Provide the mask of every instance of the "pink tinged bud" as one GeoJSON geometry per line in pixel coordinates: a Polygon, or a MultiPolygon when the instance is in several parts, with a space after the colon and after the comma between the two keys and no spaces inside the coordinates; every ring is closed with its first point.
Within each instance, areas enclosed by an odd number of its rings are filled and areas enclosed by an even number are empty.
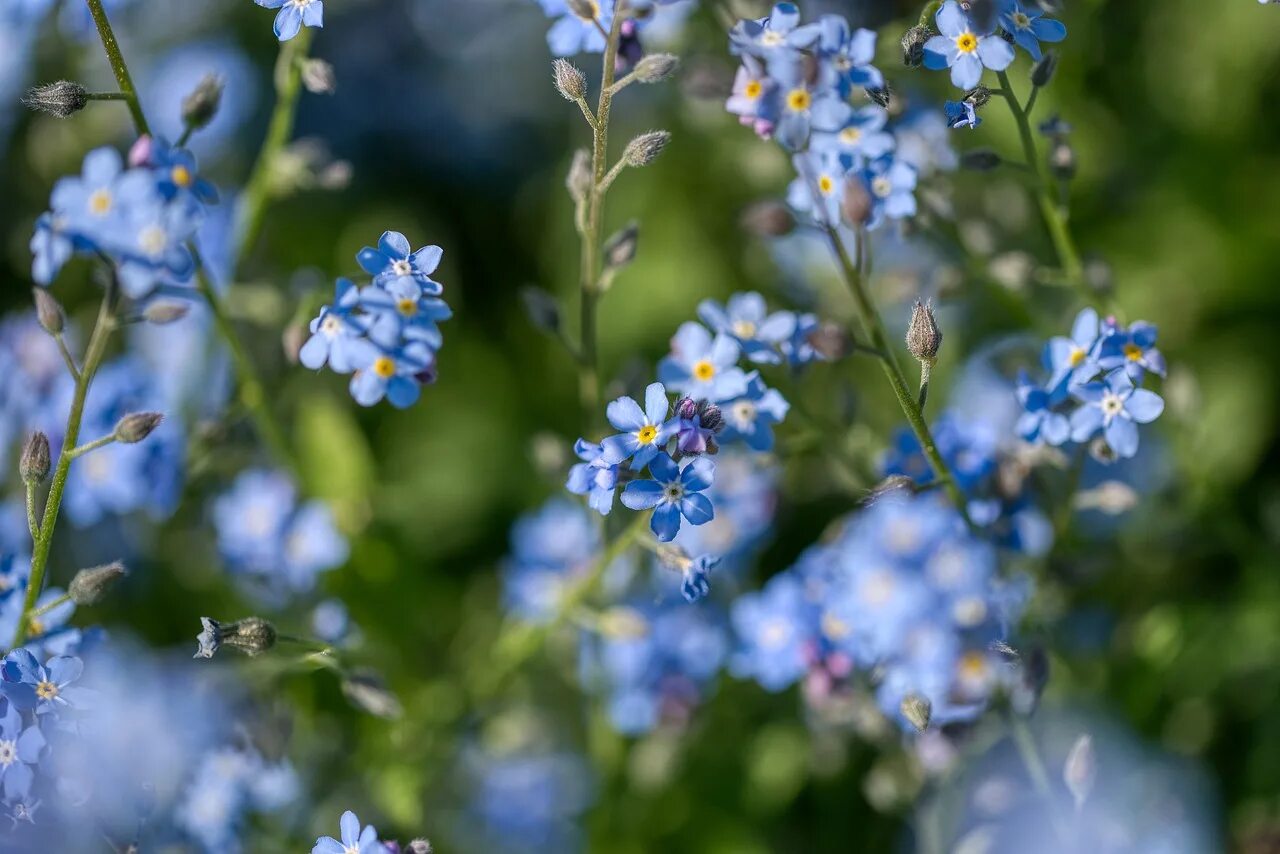
{"type": "Polygon", "coordinates": [[[150,135],[142,135],[131,146],[128,153],[127,162],[130,167],[137,167],[151,165],[154,148],[154,141],[150,135]]]}

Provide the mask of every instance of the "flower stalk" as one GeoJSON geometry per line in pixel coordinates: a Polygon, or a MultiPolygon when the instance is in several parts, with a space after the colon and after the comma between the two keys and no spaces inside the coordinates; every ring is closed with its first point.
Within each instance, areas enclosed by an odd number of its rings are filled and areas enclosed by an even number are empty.
{"type": "Polygon", "coordinates": [[[127,65],[102,4],[102,0],[86,0],[87,5],[120,90],[119,94],[113,93],[102,93],[94,97],[101,99],[113,99],[117,98],[126,102],[135,125],[140,135],[150,135],[150,130],[127,65]]]}

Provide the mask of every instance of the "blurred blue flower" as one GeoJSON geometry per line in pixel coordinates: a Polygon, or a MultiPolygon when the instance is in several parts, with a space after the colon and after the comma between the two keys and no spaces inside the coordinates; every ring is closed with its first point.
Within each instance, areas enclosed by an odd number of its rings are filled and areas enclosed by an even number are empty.
{"type": "Polygon", "coordinates": [[[895,144],[894,136],[884,130],[888,117],[887,111],[875,104],[856,108],[843,102],[822,117],[825,121],[815,125],[812,146],[815,151],[834,151],[839,154],[846,169],[861,168],[867,161],[881,157],[893,151],[895,144]]]}
{"type": "Polygon", "coordinates": [[[371,825],[365,825],[362,830],[359,820],[354,812],[348,810],[343,813],[340,819],[340,830],[341,840],[326,836],[318,838],[310,854],[386,854],[387,850],[378,839],[376,829],[371,825]]]}
{"type": "Polygon", "coordinates": [[[880,71],[871,65],[876,53],[876,32],[863,28],[852,29],[843,16],[827,14],[814,23],[801,28],[802,31],[814,30],[818,35],[812,46],[819,63],[820,85],[832,88],[843,98],[847,99],[856,88],[881,88],[885,83],[880,71]]]}
{"type": "Polygon", "coordinates": [[[605,38],[602,31],[607,32],[612,25],[613,4],[609,2],[602,3],[598,0],[586,0],[595,16],[589,18],[583,17],[572,11],[566,0],[537,0],[547,17],[557,19],[547,33],[548,45],[553,55],[563,57],[573,56],[580,53],[601,53],[605,46],[605,38]]]}
{"type": "Polygon", "coordinates": [[[784,419],[789,409],[789,404],[776,389],[767,389],[757,370],[748,374],[748,390],[741,398],[725,403],[722,407],[726,425],[721,437],[721,444],[726,445],[736,440],[744,441],[752,450],[764,452],[772,449],[774,441],[772,425],[779,423],[784,419]]]}
{"type": "Polygon", "coordinates": [[[323,0],[253,0],[256,4],[269,9],[279,9],[273,24],[273,31],[280,41],[288,41],[295,37],[304,25],[310,27],[323,27],[323,0]]]}
{"type": "Polygon", "coordinates": [[[869,162],[859,174],[869,193],[872,201],[872,213],[868,228],[876,228],[886,216],[890,219],[901,219],[915,215],[917,208],[914,192],[917,184],[917,171],[907,163],[890,155],[869,162]]]}
{"type": "Polygon", "coordinates": [[[586,810],[594,796],[594,783],[587,762],[575,755],[532,748],[526,750],[474,752],[467,754],[469,776],[474,780],[464,831],[478,838],[473,850],[507,854],[520,852],[543,851],[571,854],[581,848],[581,833],[576,821],[586,810]]]}
{"type": "Polygon", "coordinates": [[[590,570],[600,551],[600,535],[589,514],[579,504],[561,499],[553,499],[538,509],[520,517],[512,528],[510,539],[510,553],[502,568],[504,607],[523,620],[543,621],[555,613],[567,587],[590,570]]]}
{"type": "Polygon", "coordinates": [[[733,337],[722,333],[712,337],[705,327],[693,322],[683,323],[672,340],[672,352],[659,363],[658,378],[670,390],[684,394],[696,400],[706,400],[717,403],[738,397],[745,393],[747,384],[745,373],[736,366],[741,350],[733,337]]]}
{"type": "Polygon", "coordinates": [[[1119,327],[1113,319],[1108,319],[1101,327],[1101,340],[1097,355],[1097,366],[1106,372],[1121,366],[1135,383],[1141,382],[1147,370],[1163,378],[1166,372],[1166,364],[1163,356],[1155,346],[1157,335],[1157,327],[1145,321],[1136,321],[1125,328],[1119,327]]]}
{"type": "Polygon", "coordinates": [[[621,500],[624,505],[633,510],[653,509],[650,527],[657,538],[664,543],[672,540],[679,530],[682,516],[693,525],[700,525],[710,521],[714,515],[714,509],[709,499],[701,493],[712,485],[715,465],[708,457],[700,456],[686,463],[683,468],[664,452],[654,457],[649,464],[650,479],[630,481],[624,488],[621,500]]]}
{"type": "Polygon", "coordinates": [[[727,111],[739,117],[740,123],[753,129],[758,136],[765,139],[771,138],[777,121],[780,104],[778,81],[771,78],[760,59],[747,55],[736,73],[731,93],[725,105],[727,111]]]}
{"type": "Polygon", "coordinates": [[[813,610],[804,599],[800,584],[793,576],[783,573],[770,579],[760,591],[741,595],[733,602],[731,616],[737,644],[729,663],[730,670],[736,677],[754,679],[767,690],[775,692],[787,688],[805,673],[810,661],[809,651],[813,628],[813,610]]]}
{"type": "Polygon", "coordinates": [[[608,515],[612,508],[618,479],[618,464],[607,462],[603,445],[588,442],[580,438],[574,445],[575,454],[584,462],[573,465],[570,470],[565,487],[573,494],[588,495],[588,505],[602,515],[608,515]]]}
{"type": "Polygon", "coordinates": [[[763,364],[777,364],[781,362],[780,347],[795,331],[795,315],[787,310],[769,313],[764,297],[754,291],[732,294],[725,305],[710,299],[703,300],[697,307],[697,315],[713,332],[727,334],[733,337],[742,349],[742,354],[750,361],[763,364]]]}
{"type": "Polygon", "coordinates": [[[2,781],[5,800],[11,802],[27,797],[35,776],[34,766],[38,764],[48,743],[41,731],[38,720],[25,725],[16,705],[6,704],[7,708],[0,718],[0,781],[2,781]]]}
{"type": "Polygon", "coordinates": [[[0,692],[14,706],[21,710],[34,710],[38,714],[58,713],[68,708],[83,708],[89,699],[89,691],[74,684],[83,673],[83,662],[78,658],[67,656],[52,657],[43,666],[25,647],[9,651],[4,658],[1,671],[0,692]]]}

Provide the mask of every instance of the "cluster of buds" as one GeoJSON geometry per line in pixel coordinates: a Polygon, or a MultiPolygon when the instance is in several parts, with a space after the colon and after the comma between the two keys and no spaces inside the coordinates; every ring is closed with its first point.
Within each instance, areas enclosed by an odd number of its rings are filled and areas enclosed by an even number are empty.
{"type": "Polygon", "coordinates": [[[680,423],[676,436],[678,454],[686,455],[717,454],[719,447],[714,437],[724,429],[724,420],[720,408],[715,404],[705,400],[699,401],[689,397],[683,397],[675,404],[675,414],[680,423]]]}

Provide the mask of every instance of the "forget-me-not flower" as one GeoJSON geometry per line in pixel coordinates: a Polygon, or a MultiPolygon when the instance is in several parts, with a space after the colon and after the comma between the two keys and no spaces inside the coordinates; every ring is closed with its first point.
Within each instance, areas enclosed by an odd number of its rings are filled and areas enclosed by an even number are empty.
{"type": "Polygon", "coordinates": [[[624,396],[616,399],[607,405],[606,414],[609,422],[621,432],[604,440],[603,460],[608,464],[615,465],[631,458],[633,470],[641,470],[659,453],[676,428],[676,422],[668,417],[669,404],[666,391],[661,381],[646,387],[644,410],[632,397],[624,396]]]}
{"type": "Polygon", "coordinates": [[[618,464],[606,461],[603,445],[589,442],[581,438],[575,443],[574,452],[583,462],[573,465],[570,470],[565,487],[573,494],[588,495],[588,505],[602,515],[608,515],[612,508],[618,479],[618,464]]]}
{"type": "Polygon", "coordinates": [[[1000,15],[1000,24],[1012,37],[1015,43],[1029,53],[1034,60],[1040,60],[1042,56],[1040,42],[1060,42],[1066,37],[1067,29],[1061,22],[1044,17],[1044,12],[1037,8],[1025,8],[1019,0],[1002,0],[1000,15]]]}
{"type": "Polygon", "coordinates": [[[766,387],[757,370],[748,375],[748,388],[745,395],[720,407],[725,421],[725,428],[721,437],[721,443],[726,444],[739,439],[754,451],[771,451],[774,441],[772,425],[779,423],[785,418],[789,405],[779,391],[766,387]]]}
{"type": "Polygon", "coordinates": [[[697,307],[697,316],[715,332],[731,335],[739,344],[745,357],[753,362],[765,364],[781,363],[780,345],[791,336],[795,326],[795,316],[792,312],[782,311],[769,313],[763,296],[755,292],[732,294],[725,305],[710,299],[703,300],[697,307]]]}
{"type": "Polygon", "coordinates": [[[443,292],[443,286],[431,278],[442,258],[443,250],[438,246],[432,245],[413,251],[406,237],[401,232],[387,231],[380,237],[377,248],[364,246],[357,255],[357,261],[364,270],[374,277],[374,284],[386,287],[397,280],[406,279],[412,281],[427,295],[437,295],[443,292]]]}
{"type": "Polygon", "coordinates": [[[1066,381],[1073,385],[1081,385],[1099,374],[1100,366],[1096,358],[1100,332],[1099,319],[1096,311],[1087,307],[1079,313],[1074,321],[1070,337],[1055,336],[1045,345],[1044,360],[1051,373],[1050,386],[1054,387],[1066,381]]]}
{"type": "Polygon", "coordinates": [[[274,33],[281,42],[290,40],[296,36],[303,26],[323,28],[323,0],[253,0],[256,4],[269,9],[280,9],[273,23],[274,33]]]}
{"type": "Polygon", "coordinates": [[[547,33],[547,41],[552,55],[565,57],[583,53],[601,53],[605,46],[605,37],[601,30],[607,33],[612,23],[613,3],[609,0],[586,0],[594,16],[584,17],[573,10],[565,0],[538,0],[544,13],[550,18],[557,19],[547,33]]]}
{"type": "Polygon", "coordinates": [[[1076,442],[1086,442],[1101,431],[1111,449],[1121,458],[1133,457],[1138,451],[1139,441],[1137,425],[1149,423],[1159,417],[1164,407],[1164,401],[1152,391],[1135,387],[1133,382],[1123,370],[1115,370],[1101,382],[1090,383],[1072,392],[1084,404],[1071,415],[1071,439],[1076,442]]]}
{"type": "Polygon", "coordinates": [[[624,488],[621,499],[623,504],[633,510],[653,509],[651,528],[655,536],[662,542],[670,542],[679,531],[682,516],[693,525],[703,525],[714,517],[714,509],[710,501],[702,492],[713,484],[714,464],[710,458],[703,456],[696,457],[682,467],[664,452],[652,458],[649,464],[650,479],[632,481],[624,488]]]}
{"type": "Polygon", "coordinates": [[[340,819],[340,829],[341,841],[329,836],[319,837],[310,854],[387,854],[387,848],[379,841],[376,829],[371,825],[365,825],[362,829],[358,818],[354,812],[348,810],[343,813],[340,819]]]}
{"type": "Polygon", "coordinates": [[[352,313],[360,301],[360,291],[350,279],[338,278],[333,303],[323,306],[318,316],[310,322],[311,337],[305,342],[298,354],[299,362],[309,369],[317,370],[327,365],[336,372],[344,374],[354,371],[357,365],[365,361],[369,342],[361,337],[366,325],[352,313]]]}
{"type": "Polygon", "coordinates": [[[5,799],[10,802],[26,797],[34,779],[34,768],[39,762],[47,743],[37,721],[25,726],[17,707],[6,703],[7,707],[0,721],[0,779],[5,799]]]}
{"type": "Polygon", "coordinates": [[[39,714],[58,712],[66,708],[80,708],[88,699],[88,691],[74,684],[83,672],[83,663],[78,657],[58,656],[49,659],[46,665],[41,665],[31,652],[22,647],[11,651],[4,657],[1,673],[0,692],[15,706],[23,710],[33,709],[39,714]]]}
{"type": "Polygon", "coordinates": [[[672,353],[661,361],[658,367],[658,379],[669,389],[697,399],[719,402],[741,396],[747,390],[746,374],[736,365],[741,350],[734,338],[724,333],[714,336],[703,326],[694,322],[686,322],[680,326],[672,341],[672,353]]]}
{"type": "Polygon", "coordinates": [[[981,30],[956,0],[946,0],[937,13],[935,20],[939,34],[929,39],[924,46],[924,66],[934,70],[951,68],[951,82],[958,87],[969,91],[980,83],[984,67],[997,71],[1003,71],[1013,62],[1014,49],[998,35],[994,34],[994,26],[981,30]]]}

